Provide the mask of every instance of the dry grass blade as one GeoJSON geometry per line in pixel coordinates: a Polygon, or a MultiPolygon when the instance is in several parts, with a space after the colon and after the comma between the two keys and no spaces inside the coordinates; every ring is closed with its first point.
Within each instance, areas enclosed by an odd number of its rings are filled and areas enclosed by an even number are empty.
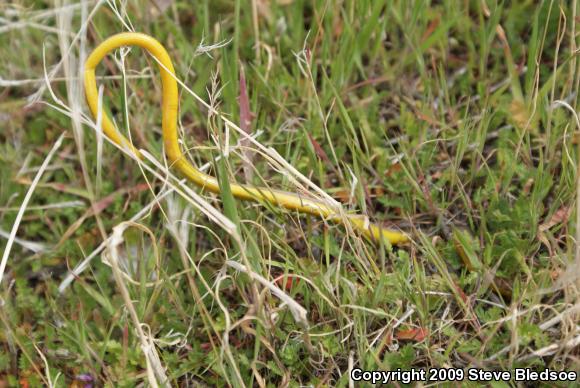
{"type": "Polygon", "coordinates": [[[10,254],[12,246],[15,241],[19,226],[25,211],[38,183],[43,175],[46,168],[49,164],[56,152],[62,144],[64,137],[64,132],[57,140],[48,154],[34,178],[29,188],[21,205],[15,221],[13,224],[8,240],[0,262],[0,285],[2,282],[4,273],[10,254]]]}
{"type": "Polygon", "coordinates": [[[129,312],[135,330],[141,343],[141,348],[145,356],[147,363],[147,377],[152,387],[158,387],[158,385],[169,387],[169,381],[165,373],[165,369],[162,365],[158,354],[155,347],[155,343],[150,334],[146,336],[132,301],[126,285],[123,273],[119,267],[119,257],[118,246],[124,242],[123,234],[127,228],[140,225],[128,222],[124,222],[114,227],[112,236],[107,245],[109,255],[108,260],[111,266],[115,280],[124,301],[125,306],[129,312]]]}
{"type": "Polygon", "coordinates": [[[226,265],[246,274],[252,279],[257,281],[268,289],[288,306],[296,322],[300,324],[302,327],[307,328],[308,326],[307,311],[291,297],[274,284],[263,277],[259,274],[249,269],[245,266],[235,261],[227,260],[226,265]]]}
{"type": "MultiPolygon", "coordinates": [[[[14,237],[14,243],[18,244],[24,248],[29,250],[35,253],[39,253],[41,252],[48,251],[50,248],[47,244],[21,239],[17,237],[14,237]]],[[[10,238],[10,233],[0,228],[0,237],[8,239],[10,238]]]]}

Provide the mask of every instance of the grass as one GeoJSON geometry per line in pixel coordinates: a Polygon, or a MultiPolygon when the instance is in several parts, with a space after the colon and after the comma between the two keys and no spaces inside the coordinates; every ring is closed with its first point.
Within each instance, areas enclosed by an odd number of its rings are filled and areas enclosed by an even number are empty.
{"type": "Polygon", "coordinates": [[[82,385],[86,379],[97,385],[134,386],[167,380],[171,385],[292,386],[349,386],[349,368],[378,369],[450,367],[501,370],[522,367],[578,371],[578,271],[580,259],[577,201],[578,59],[576,1],[513,2],[397,1],[188,1],[55,3],[16,1],[0,7],[0,245],[7,258],[0,290],[0,386],[82,385]],[[80,91],[80,60],[107,36],[132,28],[154,36],[167,47],[182,82],[180,108],[182,140],[192,162],[218,176],[223,187],[235,180],[314,195],[320,187],[351,210],[411,234],[413,242],[401,247],[377,246],[343,227],[267,206],[237,200],[226,190],[220,195],[201,193],[165,169],[160,131],[160,85],[153,60],[137,49],[110,57],[100,67],[103,101],[121,129],[157,161],[136,162],[98,135],[80,91]],[[46,157],[64,132],[64,141],[50,160],[46,157]],[[22,208],[15,240],[8,237],[22,208]],[[73,277],[70,271],[84,261],[89,265],[73,277]],[[255,142],[242,138],[237,129],[253,134],[255,142]],[[240,124],[240,129],[225,124],[224,118],[240,124]],[[197,97],[219,111],[216,116],[197,97]]]}

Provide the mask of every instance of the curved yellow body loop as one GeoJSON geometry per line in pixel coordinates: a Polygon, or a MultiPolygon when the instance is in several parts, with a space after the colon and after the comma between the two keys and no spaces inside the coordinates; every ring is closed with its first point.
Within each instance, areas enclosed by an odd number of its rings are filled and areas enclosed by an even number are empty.
{"type": "MultiPolygon", "coordinates": [[[[98,95],[95,72],[95,68],[108,53],[122,46],[138,46],[148,51],[158,61],[162,80],[163,97],[162,102],[162,131],[165,151],[172,166],[178,170],[187,178],[199,186],[212,192],[219,193],[220,189],[217,179],[198,170],[188,162],[179,145],[177,125],[178,119],[178,89],[173,64],[165,48],[156,39],[144,34],[131,32],[118,34],[108,38],[95,49],[88,58],[85,64],[84,84],[87,101],[92,114],[96,118],[98,114],[98,95]]],[[[337,210],[319,201],[302,197],[297,194],[246,185],[231,183],[231,191],[235,197],[246,200],[265,201],[275,206],[310,214],[336,222],[342,222],[346,217],[354,228],[359,230],[374,241],[384,238],[393,244],[401,243],[408,240],[407,236],[401,233],[385,229],[377,225],[367,223],[362,217],[354,215],[341,216],[337,210]]],[[[106,135],[116,143],[131,150],[140,156],[139,152],[115,127],[106,113],[102,112],[102,127],[106,135]]]]}

